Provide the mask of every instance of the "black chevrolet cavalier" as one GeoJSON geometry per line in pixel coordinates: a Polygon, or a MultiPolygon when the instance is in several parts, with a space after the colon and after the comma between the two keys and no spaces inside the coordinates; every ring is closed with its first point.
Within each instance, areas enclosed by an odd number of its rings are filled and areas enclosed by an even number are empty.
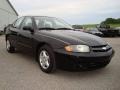
{"type": "Polygon", "coordinates": [[[110,45],[104,41],[99,37],[82,32],[76,31],[68,24],[62,20],[57,18],[52,17],[40,16],[23,16],[25,17],[21,17],[14,22],[13,24],[9,25],[6,29],[6,48],[8,52],[12,53],[16,51],[18,47],[24,47],[30,49],[35,53],[37,61],[39,62],[40,67],[43,72],[49,73],[55,70],[58,64],[61,63],[64,67],[64,65],[72,67],[73,65],[75,68],[84,67],[104,67],[109,64],[114,53],[114,51],[110,45]]]}

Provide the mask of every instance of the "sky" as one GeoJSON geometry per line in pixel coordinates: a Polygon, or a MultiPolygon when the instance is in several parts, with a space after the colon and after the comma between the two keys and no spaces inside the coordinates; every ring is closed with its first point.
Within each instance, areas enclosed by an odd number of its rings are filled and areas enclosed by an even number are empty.
{"type": "Polygon", "coordinates": [[[107,18],[120,18],[120,0],[10,0],[10,1],[20,16],[31,15],[45,16],[49,16],[61,18],[68,22],[68,23],[73,24],[98,24],[103,21],[107,18]]]}

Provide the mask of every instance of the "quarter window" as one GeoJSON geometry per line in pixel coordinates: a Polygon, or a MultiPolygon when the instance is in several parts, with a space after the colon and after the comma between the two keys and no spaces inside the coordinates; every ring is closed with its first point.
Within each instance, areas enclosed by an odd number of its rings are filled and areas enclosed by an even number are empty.
{"type": "Polygon", "coordinates": [[[24,18],[25,17],[20,17],[22,18],[17,19],[14,24],[13,24],[15,28],[19,28],[24,18]]]}

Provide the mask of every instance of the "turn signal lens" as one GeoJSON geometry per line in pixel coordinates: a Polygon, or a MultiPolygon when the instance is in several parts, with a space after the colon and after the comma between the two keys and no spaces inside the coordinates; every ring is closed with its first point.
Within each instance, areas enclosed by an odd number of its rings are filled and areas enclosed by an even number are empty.
{"type": "Polygon", "coordinates": [[[66,46],[65,49],[66,51],[70,52],[74,51],[73,50],[71,46],[66,46]]]}

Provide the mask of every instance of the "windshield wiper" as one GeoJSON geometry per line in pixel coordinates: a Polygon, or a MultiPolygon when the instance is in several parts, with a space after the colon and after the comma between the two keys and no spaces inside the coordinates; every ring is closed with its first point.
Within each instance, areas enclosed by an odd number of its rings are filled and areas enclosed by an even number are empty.
{"type": "Polygon", "coordinates": [[[74,30],[71,28],[57,28],[57,30],[74,30]]]}
{"type": "Polygon", "coordinates": [[[39,30],[57,30],[54,28],[46,27],[44,28],[39,28],[39,30]]]}
{"type": "Polygon", "coordinates": [[[55,28],[46,27],[42,28],[39,28],[39,30],[74,30],[71,28],[55,28]]]}

